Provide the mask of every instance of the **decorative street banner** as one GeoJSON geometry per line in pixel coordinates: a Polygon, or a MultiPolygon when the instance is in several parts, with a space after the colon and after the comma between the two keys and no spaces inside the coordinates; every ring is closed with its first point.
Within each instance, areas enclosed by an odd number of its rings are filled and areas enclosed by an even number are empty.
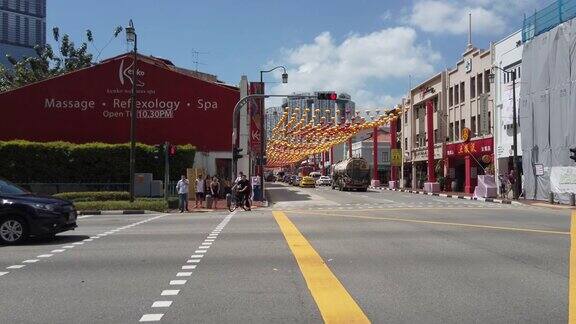
{"type": "Polygon", "coordinates": [[[477,108],[480,116],[479,135],[483,135],[490,134],[489,124],[488,103],[488,99],[489,95],[485,93],[480,95],[478,100],[477,101],[478,106],[477,108]]]}
{"type": "MultiPolygon", "coordinates": [[[[125,143],[129,142],[130,128],[131,91],[133,79],[133,60],[131,55],[126,54],[103,61],[99,64],[0,94],[0,140],[22,139],[41,142],[50,141],[125,143]]],[[[232,130],[232,111],[239,98],[238,88],[199,79],[160,60],[140,55],[137,62],[137,87],[136,106],[137,122],[136,133],[137,141],[148,144],[157,144],[168,141],[174,144],[192,144],[202,151],[223,151],[231,149],[230,137],[221,133],[232,130]]]]}
{"type": "Polygon", "coordinates": [[[400,149],[391,149],[391,166],[401,166],[402,164],[402,150],[400,149]]]}
{"type": "MultiPolygon", "coordinates": [[[[263,118],[263,105],[264,99],[256,98],[250,100],[248,106],[250,122],[250,135],[249,142],[250,152],[253,154],[260,154],[261,148],[262,135],[261,122],[261,118],[263,118]]],[[[263,94],[263,83],[257,82],[250,82],[250,94],[263,94]]]]}

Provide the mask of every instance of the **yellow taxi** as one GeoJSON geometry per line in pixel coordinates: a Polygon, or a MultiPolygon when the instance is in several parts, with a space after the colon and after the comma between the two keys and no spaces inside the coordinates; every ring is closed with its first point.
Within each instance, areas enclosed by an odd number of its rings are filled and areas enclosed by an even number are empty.
{"type": "Polygon", "coordinates": [[[301,180],[300,183],[300,187],[309,187],[314,188],[315,186],[315,181],[313,177],[308,176],[304,176],[301,180]]]}

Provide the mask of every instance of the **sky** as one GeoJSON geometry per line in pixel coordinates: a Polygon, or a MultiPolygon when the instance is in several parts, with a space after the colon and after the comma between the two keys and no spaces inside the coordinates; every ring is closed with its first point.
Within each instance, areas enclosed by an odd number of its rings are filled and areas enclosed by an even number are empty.
{"type": "MultiPolygon", "coordinates": [[[[288,69],[289,83],[281,84],[281,70],[264,75],[267,93],[286,94],[296,92],[332,91],[349,93],[359,109],[387,108],[398,104],[411,85],[417,84],[448,67],[452,67],[461,57],[467,43],[468,13],[472,13],[472,44],[485,50],[491,42],[495,42],[521,29],[523,16],[545,7],[551,1],[533,0],[416,0],[412,1],[360,0],[247,0],[243,1],[223,0],[103,0],[95,1],[73,0],[47,0],[47,37],[53,46],[57,45],[51,38],[52,27],[58,27],[61,35],[67,33],[77,45],[86,40],[85,31],[90,28],[94,36],[94,42],[90,47],[92,53],[101,52],[98,61],[130,50],[123,33],[116,38],[111,37],[116,26],[126,26],[131,18],[138,34],[138,47],[140,53],[170,59],[175,65],[214,74],[227,84],[238,85],[241,75],[247,75],[250,81],[259,81],[259,71],[283,64],[288,69]]],[[[278,101],[270,100],[266,105],[275,105],[278,101]]]]}

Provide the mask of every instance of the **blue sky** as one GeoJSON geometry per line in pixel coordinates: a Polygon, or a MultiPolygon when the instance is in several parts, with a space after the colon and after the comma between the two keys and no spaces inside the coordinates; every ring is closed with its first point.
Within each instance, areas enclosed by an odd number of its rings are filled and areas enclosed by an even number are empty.
{"type": "MultiPolygon", "coordinates": [[[[476,47],[488,48],[490,41],[496,41],[521,28],[523,15],[545,6],[549,1],[525,0],[459,0],[372,1],[364,0],[283,1],[269,0],[238,1],[150,0],[103,0],[97,1],[47,0],[47,29],[50,34],[53,26],[59,26],[61,34],[68,33],[76,43],[81,43],[88,28],[94,33],[96,48],[102,48],[109,40],[116,25],[126,26],[129,19],[133,19],[139,38],[139,49],[142,53],[170,59],[178,66],[194,68],[192,51],[199,51],[199,70],[218,75],[221,80],[236,85],[243,73],[253,80],[259,79],[259,70],[283,63],[289,68],[290,80],[288,85],[278,84],[279,74],[268,74],[267,91],[282,93],[297,91],[333,90],[350,93],[360,107],[391,106],[406,92],[411,74],[414,84],[448,66],[452,66],[460,57],[466,44],[467,12],[473,13],[473,42],[476,47]]],[[[104,49],[100,60],[124,52],[128,49],[123,33],[104,49]]]]}

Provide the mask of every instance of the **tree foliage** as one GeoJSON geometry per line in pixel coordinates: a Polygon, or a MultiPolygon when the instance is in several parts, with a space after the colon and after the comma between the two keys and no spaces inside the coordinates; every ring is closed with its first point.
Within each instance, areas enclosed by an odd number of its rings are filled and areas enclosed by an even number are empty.
{"type": "MultiPolygon", "coordinates": [[[[25,57],[18,61],[7,53],[6,57],[12,66],[11,69],[0,66],[0,92],[6,91],[52,77],[90,66],[93,64],[93,54],[89,53],[88,46],[89,43],[94,46],[94,37],[90,30],[86,30],[86,41],[83,41],[79,47],[71,40],[68,34],[60,35],[59,27],[54,27],[52,31],[53,38],[58,44],[59,48],[56,52],[49,44],[43,46],[37,45],[34,49],[37,56],[25,57]]],[[[120,34],[123,28],[119,26],[114,29],[113,35],[104,48],[98,50],[98,57],[106,46],[115,38],[120,34]]]]}

